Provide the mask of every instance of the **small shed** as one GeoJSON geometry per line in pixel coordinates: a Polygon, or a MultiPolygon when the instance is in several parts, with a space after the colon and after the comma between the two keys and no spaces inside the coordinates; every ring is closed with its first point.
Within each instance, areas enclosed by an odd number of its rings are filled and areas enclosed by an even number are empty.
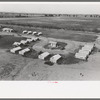
{"type": "Polygon", "coordinates": [[[57,42],[53,41],[49,41],[50,46],[54,48],[55,47],[57,47],[57,42]]]}
{"type": "Polygon", "coordinates": [[[80,50],[78,53],[80,54],[89,55],[90,51],[86,50],[80,50]]]}
{"type": "Polygon", "coordinates": [[[22,49],[19,45],[19,47],[14,48],[9,51],[12,53],[16,53],[14,52],[18,51],[22,49]]]}
{"type": "Polygon", "coordinates": [[[29,31],[25,30],[22,32],[24,34],[28,32],[29,31]]]}
{"type": "Polygon", "coordinates": [[[32,31],[28,31],[27,34],[32,34],[32,31]]]}
{"type": "Polygon", "coordinates": [[[31,41],[32,43],[32,39],[27,39],[26,41],[30,43],[31,41]]]}
{"type": "Polygon", "coordinates": [[[93,44],[91,45],[86,45],[82,48],[87,48],[91,49],[96,45],[93,44]]]}
{"type": "Polygon", "coordinates": [[[43,34],[42,32],[38,32],[37,36],[38,35],[39,36],[43,34]]]}
{"type": "Polygon", "coordinates": [[[32,34],[33,35],[38,34],[35,30],[32,34]]]}
{"type": "Polygon", "coordinates": [[[37,37],[32,37],[31,39],[32,41],[36,41],[40,39],[37,37]]]}
{"type": "Polygon", "coordinates": [[[28,42],[25,40],[21,40],[20,43],[24,45],[28,42]]]}
{"type": "Polygon", "coordinates": [[[15,42],[14,41],[13,46],[18,46],[22,44],[19,42],[15,42]]]}
{"type": "Polygon", "coordinates": [[[87,50],[91,52],[94,48],[95,44],[87,44],[81,49],[83,50],[87,50]]]}
{"type": "Polygon", "coordinates": [[[5,32],[12,32],[14,30],[10,28],[3,28],[2,31],[5,32]]]}
{"type": "Polygon", "coordinates": [[[50,53],[46,52],[43,53],[38,56],[39,59],[43,59],[44,60],[48,55],[49,57],[50,53]]]}
{"type": "Polygon", "coordinates": [[[20,55],[24,55],[26,53],[30,51],[30,49],[28,48],[26,48],[20,51],[19,52],[20,55]]]}
{"type": "Polygon", "coordinates": [[[75,59],[76,58],[84,60],[87,60],[88,55],[83,53],[76,53],[75,55],[75,59]]]}
{"type": "Polygon", "coordinates": [[[83,48],[78,52],[83,51],[91,52],[92,50],[92,48],[88,49],[90,48],[83,48]]]}
{"type": "Polygon", "coordinates": [[[57,61],[62,57],[58,54],[53,56],[50,58],[51,63],[52,62],[55,63],[57,63],[57,61]]]}

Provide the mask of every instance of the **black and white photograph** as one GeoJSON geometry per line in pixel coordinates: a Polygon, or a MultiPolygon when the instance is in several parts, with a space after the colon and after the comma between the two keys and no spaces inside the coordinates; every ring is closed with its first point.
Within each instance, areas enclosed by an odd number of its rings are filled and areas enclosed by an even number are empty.
{"type": "Polygon", "coordinates": [[[99,98],[100,96],[100,2],[0,2],[0,98],[99,98]]]}
{"type": "Polygon", "coordinates": [[[11,2],[7,3],[2,3],[1,1],[0,6],[0,80],[3,81],[55,81],[53,80],[60,81],[100,81],[100,3],[89,3],[91,4],[83,3],[44,3],[46,2],[38,3],[34,3],[36,2],[30,3],[31,2],[23,3],[20,2],[18,3],[11,2]]]}

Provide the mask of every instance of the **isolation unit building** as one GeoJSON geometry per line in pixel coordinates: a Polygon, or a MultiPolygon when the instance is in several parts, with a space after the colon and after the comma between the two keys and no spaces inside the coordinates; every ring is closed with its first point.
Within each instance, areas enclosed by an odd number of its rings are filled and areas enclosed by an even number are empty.
{"type": "Polygon", "coordinates": [[[88,56],[87,54],[81,53],[76,53],[75,56],[76,58],[84,60],[87,60],[88,56]]]}
{"type": "Polygon", "coordinates": [[[34,35],[38,33],[35,31],[31,34],[34,35]]]}
{"type": "Polygon", "coordinates": [[[5,32],[12,32],[14,30],[10,28],[3,28],[2,31],[5,32]]]}
{"type": "Polygon", "coordinates": [[[9,51],[12,53],[16,53],[16,51],[18,51],[22,49],[20,46],[15,48],[14,48],[9,51]]]}
{"type": "Polygon", "coordinates": [[[83,47],[88,48],[94,48],[95,44],[87,44],[83,47]]]}
{"type": "Polygon", "coordinates": [[[28,48],[26,48],[20,51],[19,52],[20,55],[24,55],[26,53],[30,51],[30,49],[28,48]]]}
{"type": "Polygon", "coordinates": [[[28,31],[27,34],[32,34],[32,31],[28,31]]]}
{"type": "Polygon", "coordinates": [[[25,40],[21,40],[20,43],[24,45],[28,42],[25,40]]]}
{"type": "Polygon", "coordinates": [[[57,42],[53,41],[49,41],[50,46],[54,48],[55,47],[57,47],[57,42]]]}
{"type": "Polygon", "coordinates": [[[91,53],[92,49],[82,48],[83,49],[79,50],[79,52],[84,51],[85,53],[85,51],[89,53],[91,53]]]}
{"type": "Polygon", "coordinates": [[[29,31],[25,30],[22,32],[24,34],[28,32],[29,31]]]}
{"type": "Polygon", "coordinates": [[[38,32],[37,36],[38,35],[39,36],[43,34],[42,32],[38,32]]]}
{"type": "Polygon", "coordinates": [[[15,42],[14,41],[13,46],[20,46],[22,44],[19,42],[15,42]]]}
{"type": "Polygon", "coordinates": [[[32,41],[36,41],[40,39],[37,37],[32,37],[31,39],[32,41]]]}
{"type": "Polygon", "coordinates": [[[82,49],[92,50],[94,47],[95,46],[84,46],[82,49]]]}
{"type": "Polygon", "coordinates": [[[49,57],[50,53],[46,52],[43,53],[38,56],[39,59],[43,59],[44,60],[48,55],[49,57]]]}
{"type": "Polygon", "coordinates": [[[27,39],[26,41],[30,43],[31,41],[32,43],[32,39],[27,39]]]}
{"type": "Polygon", "coordinates": [[[62,57],[58,54],[53,56],[50,58],[51,63],[52,62],[55,63],[57,63],[57,61],[62,57]]]}
{"type": "Polygon", "coordinates": [[[80,50],[79,52],[75,54],[75,57],[81,59],[86,60],[89,55],[90,52],[88,51],[84,51],[80,50]]]}
{"type": "Polygon", "coordinates": [[[87,45],[83,45],[85,46],[81,48],[83,49],[79,50],[79,52],[75,54],[75,57],[80,59],[87,60],[88,57],[92,51],[95,45],[96,44],[85,44],[87,45]]]}
{"type": "Polygon", "coordinates": [[[87,44],[81,49],[85,51],[86,50],[90,52],[92,52],[92,50],[93,50],[95,45],[93,44],[87,44]]]}
{"type": "Polygon", "coordinates": [[[81,50],[77,53],[81,53],[88,54],[91,52],[88,50],[81,50]]]}

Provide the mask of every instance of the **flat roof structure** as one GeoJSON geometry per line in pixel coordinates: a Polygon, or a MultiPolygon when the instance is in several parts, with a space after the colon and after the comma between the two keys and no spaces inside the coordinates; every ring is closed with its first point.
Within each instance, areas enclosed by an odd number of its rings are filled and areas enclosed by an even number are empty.
{"type": "Polygon", "coordinates": [[[24,55],[26,53],[30,51],[30,49],[28,48],[26,48],[20,51],[19,52],[20,55],[24,55]]]}
{"type": "Polygon", "coordinates": [[[32,34],[32,31],[28,31],[27,34],[32,34]]]}
{"type": "Polygon", "coordinates": [[[25,44],[28,42],[25,40],[21,40],[20,43],[24,45],[25,44]]]}
{"type": "Polygon", "coordinates": [[[49,52],[45,52],[41,54],[37,57],[40,59],[44,59],[43,60],[48,56],[51,54],[49,52]]]}
{"type": "Polygon", "coordinates": [[[2,31],[8,32],[12,32],[14,30],[10,28],[3,28],[2,31]]]}
{"type": "Polygon", "coordinates": [[[22,49],[20,46],[15,48],[14,48],[10,50],[11,53],[15,53],[17,51],[22,49]]]}
{"type": "Polygon", "coordinates": [[[22,44],[19,42],[15,42],[14,41],[13,46],[18,46],[22,44]]]}
{"type": "Polygon", "coordinates": [[[62,57],[58,54],[53,56],[50,58],[51,63],[52,62],[55,63],[57,63],[57,61],[62,57]]]}
{"type": "Polygon", "coordinates": [[[27,33],[29,31],[25,30],[21,33],[27,33]]]}

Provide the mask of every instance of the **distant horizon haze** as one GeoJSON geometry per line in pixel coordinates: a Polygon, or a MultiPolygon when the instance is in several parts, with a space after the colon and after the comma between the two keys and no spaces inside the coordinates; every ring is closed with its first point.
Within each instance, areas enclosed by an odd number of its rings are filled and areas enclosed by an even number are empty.
{"type": "Polygon", "coordinates": [[[100,2],[0,2],[0,12],[5,12],[20,13],[30,13],[45,14],[100,14],[100,2]]]}

